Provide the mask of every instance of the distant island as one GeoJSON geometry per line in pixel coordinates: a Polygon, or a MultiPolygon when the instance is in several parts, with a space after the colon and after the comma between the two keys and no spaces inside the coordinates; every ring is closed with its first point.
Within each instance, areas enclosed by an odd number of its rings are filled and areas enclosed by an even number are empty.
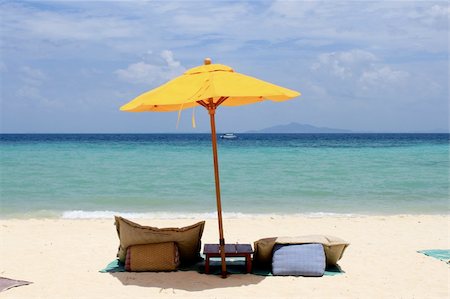
{"type": "Polygon", "coordinates": [[[289,124],[283,125],[279,125],[259,130],[255,130],[244,132],[247,133],[354,133],[350,130],[339,129],[324,127],[318,127],[306,124],[301,124],[293,122],[289,124]]]}

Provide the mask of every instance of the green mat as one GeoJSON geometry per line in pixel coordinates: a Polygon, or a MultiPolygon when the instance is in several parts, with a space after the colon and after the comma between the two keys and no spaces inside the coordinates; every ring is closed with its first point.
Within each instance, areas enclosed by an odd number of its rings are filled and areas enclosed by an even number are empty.
{"type": "Polygon", "coordinates": [[[416,252],[418,252],[434,258],[438,259],[447,263],[448,264],[450,264],[450,249],[432,249],[428,250],[421,250],[416,252]]]}
{"type": "MultiPolygon", "coordinates": [[[[231,274],[244,274],[246,269],[245,264],[245,260],[238,258],[233,259],[227,259],[227,272],[231,274]]],[[[98,272],[104,273],[127,272],[125,269],[125,265],[117,259],[108,264],[105,268],[98,272]]],[[[204,273],[204,260],[191,266],[180,266],[179,271],[196,271],[203,274],[204,273]]],[[[332,276],[344,273],[346,273],[339,268],[341,267],[337,266],[327,267],[324,275],[328,276],[332,276]]],[[[211,260],[210,265],[210,274],[217,275],[221,274],[220,261],[215,261],[211,260]]],[[[257,268],[253,267],[252,274],[256,275],[265,276],[272,276],[270,269],[257,268]]]]}

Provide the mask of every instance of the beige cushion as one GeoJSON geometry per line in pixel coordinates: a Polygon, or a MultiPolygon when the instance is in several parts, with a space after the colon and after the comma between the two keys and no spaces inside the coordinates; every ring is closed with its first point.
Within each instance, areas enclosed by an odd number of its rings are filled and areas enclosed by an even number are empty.
{"type": "Polygon", "coordinates": [[[125,269],[128,271],[175,271],[179,265],[179,255],[177,245],[173,242],[146,244],[129,246],[127,250],[125,269]]]}
{"type": "Polygon", "coordinates": [[[309,236],[289,237],[268,238],[257,240],[259,241],[254,242],[254,263],[260,266],[270,266],[272,259],[272,251],[275,244],[307,244],[318,243],[323,245],[325,252],[327,265],[336,265],[337,261],[341,258],[345,250],[349,243],[339,238],[331,236],[321,235],[307,235],[309,236]]]}
{"type": "Polygon", "coordinates": [[[201,242],[201,238],[203,231],[205,222],[203,221],[187,227],[179,228],[159,228],[147,226],[143,226],[118,216],[115,216],[115,223],[120,242],[118,257],[120,261],[125,262],[126,251],[129,246],[143,244],[148,244],[170,242],[176,242],[180,256],[180,260],[182,264],[189,264],[198,261],[200,256],[201,242]]]}

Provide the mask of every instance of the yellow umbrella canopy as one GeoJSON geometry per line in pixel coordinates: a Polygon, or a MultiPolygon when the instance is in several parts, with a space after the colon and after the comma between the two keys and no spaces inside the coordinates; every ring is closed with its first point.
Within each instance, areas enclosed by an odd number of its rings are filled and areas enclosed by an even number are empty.
{"type": "Polygon", "coordinates": [[[236,72],[231,68],[221,64],[211,64],[211,60],[207,57],[203,65],[190,69],[180,76],[158,87],[139,96],[121,107],[121,111],[136,112],[143,112],[147,111],[162,112],[178,111],[200,105],[206,108],[210,116],[212,145],[216,194],[216,201],[218,217],[220,252],[223,278],[227,277],[225,257],[225,240],[223,234],[223,229],[218,162],[217,147],[217,139],[215,125],[215,110],[219,105],[228,106],[236,106],[250,104],[263,101],[268,99],[278,102],[300,96],[300,93],[248,76],[236,72]]]}
{"type": "Polygon", "coordinates": [[[300,93],[248,76],[236,72],[231,68],[221,64],[206,64],[191,69],[187,71],[182,75],[158,87],[139,96],[130,102],[121,107],[121,111],[137,112],[150,111],[161,112],[176,111],[200,105],[199,101],[213,99],[213,103],[218,103],[220,99],[226,97],[227,99],[221,103],[224,106],[236,106],[260,102],[266,99],[277,101],[283,101],[300,95],[300,93]]]}

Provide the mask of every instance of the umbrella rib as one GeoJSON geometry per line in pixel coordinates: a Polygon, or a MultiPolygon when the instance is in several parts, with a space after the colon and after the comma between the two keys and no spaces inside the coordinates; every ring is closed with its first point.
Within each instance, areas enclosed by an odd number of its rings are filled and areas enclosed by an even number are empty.
{"type": "Polygon", "coordinates": [[[197,103],[206,108],[207,110],[208,108],[207,102],[206,104],[203,100],[202,100],[198,101],[197,102],[197,103]]]}
{"type": "Polygon", "coordinates": [[[216,108],[217,107],[221,104],[227,99],[230,97],[221,97],[216,104],[216,108]]]}

